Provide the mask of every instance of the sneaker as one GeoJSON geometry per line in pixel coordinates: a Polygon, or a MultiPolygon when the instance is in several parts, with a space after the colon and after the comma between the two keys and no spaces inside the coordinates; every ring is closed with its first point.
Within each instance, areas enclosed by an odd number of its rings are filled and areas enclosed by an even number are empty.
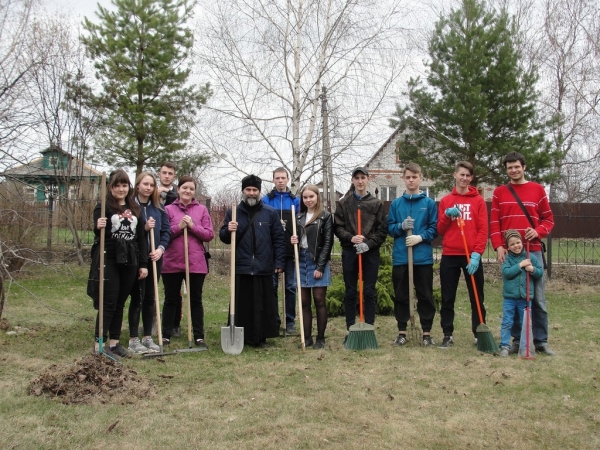
{"type": "Polygon", "coordinates": [[[408,342],[407,338],[405,334],[398,334],[398,335],[394,341],[393,341],[392,345],[399,346],[403,346],[407,344],[408,342]]]}
{"type": "Polygon", "coordinates": [[[518,342],[513,341],[512,345],[511,346],[508,350],[508,354],[518,354],[520,345],[520,343],[518,342]]]}
{"type": "Polygon", "coordinates": [[[476,336],[473,341],[473,345],[476,346],[477,346],[478,342],[478,340],[476,336]]]}
{"type": "Polygon", "coordinates": [[[138,337],[134,337],[136,338],[131,338],[129,341],[128,350],[132,352],[134,354],[143,354],[148,353],[148,348],[147,348],[143,345],[138,337]]]}
{"type": "Polygon", "coordinates": [[[305,339],[305,348],[310,347],[312,347],[314,345],[314,341],[313,341],[312,337],[308,337],[310,338],[305,339]]]}
{"type": "Polygon", "coordinates": [[[444,336],[442,343],[437,347],[440,348],[448,348],[452,346],[453,346],[453,340],[452,336],[444,336]]]}
{"type": "Polygon", "coordinates": [[[160,352],[160,347],[156,344],[153,342],[152,337],[146,337],[142,339],[142,345],[147,348],[150,352],[156,352],[156,353],[160,352]]]}
{"type": "Polygon", "coordinates": [[[162,342],[163,347],[169,346],[170,342],[170,339],[168,338],[164,338],[163,337],[162,342]]]}
{"type": "Polygon", "coordinates": [[[435,343],[430,335],[424,335],[422,338],[422,346],[426,346],[424,347],[430,346],[434,346],[435,344],[435,343]]]}
{"type": "Polygon", "coordinates": [[[325,338],[321,338],[317,337],[316,340],[315,344],[313,345],[313,349],[317,350],[320,349],[324,349],[325,347],[325,338]]]}
{"type": "Polygon", "coordinates": [[[543,343],[536,346],[536,352],[547,355],[548,356],[555,356],[555,352],[550,349],[547,343],[543,343]]]}
{"type": "Polygon", "coordinates": [[[208,350],[208,347],[204,340],[200,338],[195,340],[195,345],[200,348],[203,349],[208,350]]]}
{"type": "Polygon", "coordinates": [[[116,355],[121,358],[129,358],[132,356],[132,352],[127,349],[124,347],[119,343],[118,343],[114,346],[109,348],[110,352],[116,355]]]}
{"type": "Polygon", "coordinates": [[[181,328],[179,325],[178,327],[174,327],[173,329],[172,336],[178,338],[182,336],[181,329],[181,328]]]}
{"type": "Polygon", "coordinates": [[[499,356],[502,357],[508,357],[510,352],[510,351],[509,347],[505,346],[504,346],[500,348],[499,356]]]}
{"type": "Polygon", "coordinates": [[[292,335],[296,334],[295,324],[288,324],[286,327],[286,334],[292,335]]]}

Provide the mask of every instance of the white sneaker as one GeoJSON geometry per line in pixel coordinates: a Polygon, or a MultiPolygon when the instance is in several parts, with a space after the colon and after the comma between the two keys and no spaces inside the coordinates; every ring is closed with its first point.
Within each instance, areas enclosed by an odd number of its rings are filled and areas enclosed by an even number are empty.
{"type": "Polygon", "coordinates": [[[142,339],[142,344],[146,349],[147,347],[148,351],[157,353],[160,352],[160,347],[156,344],[153,341],[151,337],[146,337],[142,339]]]}
{"type": "Polygon", "coordinates": [[[135,337],[137,338],[131,338],[129,341],[129,347],[128,345],[129,350],[135,354],[143,354],[148,353],[149,350],[141,343],[139,338],[135,337]]]}

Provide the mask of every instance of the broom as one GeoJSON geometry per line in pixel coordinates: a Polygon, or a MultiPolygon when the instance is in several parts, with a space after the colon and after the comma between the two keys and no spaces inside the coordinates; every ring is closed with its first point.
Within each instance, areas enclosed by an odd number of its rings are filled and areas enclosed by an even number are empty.
{"type": "MultiPolygon", "coordinates": [[[[378,349],[378,344],[373,325],[364,323],[363,296],[362,258],[362,254],[358,254],[359,286],[359,323],[351,326],[344,347],[350,350],[378,349]]],[[[357,225],[357,231],[358,235],[361,235],[361,210],[358,208],[357,225]]]]}
{"type": "MultiPolygon", "coordinates": [[[[477,337],[477,350],[488,353],[494,353],[499,351],[498,346],[489,327],[484,322],[481,310],[481,307],[474,275],[472,273],[470,276],[473,288],[480,323],[476,329],[477,337]]],[[[464,221],[462,217],[458,217],[457,221],[460,229],[465,251],[466,258],[468,265],[470,262],[470,257],[465,234],[464,231],[464,221]]]]}

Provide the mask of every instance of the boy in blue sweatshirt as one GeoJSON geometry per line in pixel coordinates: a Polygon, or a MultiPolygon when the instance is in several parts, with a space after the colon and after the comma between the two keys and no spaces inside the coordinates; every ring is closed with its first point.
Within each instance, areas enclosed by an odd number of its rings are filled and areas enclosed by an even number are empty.
{"type": "Polygon", "coordinates": [[[542,266],[535,256],[531,255],[528,259],[524,248],[522,238],[519,232],[513,229],[510,229],[505,232],[505,239],[508,250],[507,256],[502,266],[503,288],[503,316],[501,328],[500,356],[505,357],[509,355],[511,333],[516,311],[518,311],[521,324],[523,324],[524,311],[526,306],[527,290],[527,277],[526,272],[530,272],[529,289],[529,295],[533,298],[534,288],[534,279],[540,279],[544,275],[542,266]]]}
{"type": "Polygon", "coordinates": [[[406,187],[404,194],[392,202],[388,214],[388,232],[394,239],[394,244],[392,256],[392,278],[395,291],[394,307],[399,333],[392,345],[404,346],[408,341],[406,336],[407,324],[410,318],[408,252],[407,247],[413,247],[413,277],[416,294],[418,300],[417,309],[423,333],[422,340],[422,346],[435,346],[430,334],[435,314],[435,306],[433,298],[433,252],[431,243],[437,235],[437,226],[438,213],[435,201],[419,190],[423,177],[420,166],[415,163],[409,163],[405,166],[403,177],[406,187]],[[412,230],[412,235],[408,237],[408,230],[412,230]]]}

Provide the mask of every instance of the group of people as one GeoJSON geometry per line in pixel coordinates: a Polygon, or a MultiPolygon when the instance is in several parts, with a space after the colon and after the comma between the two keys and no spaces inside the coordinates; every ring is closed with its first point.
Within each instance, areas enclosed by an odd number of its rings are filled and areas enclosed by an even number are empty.
{"type": "MultiPolygon", "coordinates": [[[[485,323],[484,278],[481,256],[487,247],[488,232],[503,273],[504,314],[501,331],[500,356],[519,352],[525,301],[532,300],[533,338],[537,352],[554,355],[548,344],[548,318],[544,289],[542,239],[551,232],[554,221],[543,186],[525,179],[525,158],[513,151],[502,160],[511,182],[494,190],[489,228],[486,203],[473,185],[473,165],[459,160],[454,170],[455,187],[438,205],[419,188],[423,179],[420,166],[409,162],[402,173],[407,190],[392,202],[386,217],[383,203],[368,191],[369,171],[363,166],[352,171],[350,191],[338,202],[334,215],[325,210],[318,186],[306,185],[297,197],[288,189],[289,175],[283,167],[273,171],[273,191],[261,198],[262,180],[253,174],[242,178],[240,202],[236,207],[235,221],[229,208],[218,234],[221,241],[229,245],[235,235],[235,326],[244,328],[244,343],[258,347],[266,346],[268,338],[279,336],[281,325],[290,334],[295,334],[296,286],[300,289],[305,345],[324,349],[327,322],[326,291],[331,282],[330,259],[335,235],[342,249],[342,268],[345,287],[344,307],[347,330],[356,322],[359,270],[358,258],[361,254],[365,323],[374,324],[377,304],[376,284],[380,262],[380,249],[388,234],[394,238],[392,279],[395,291],[394,310],[398,332],[393,344],[401,347],[408,343],[407,328],[411,315],[409,286],[414,285],[423,346],[435,346],[431,333],[436,311],[433,296],[433,241],[438,235],[444,237],[440,267],[441,295],[440,323],[443,333],[440,349],[453,346],[456,292],[463,272],[471,304],[471,328],[476,343],[478,324],[485,323]],[[280,274],[284,284],[285,317],[280,317],[277,299],[280,274]],[[316,335],[313,340],[313,302],[316,310],[316,335]],[[298,248],[298,262],[295,258],[294,246],[298,248]],[[295,277],[297,263],[300,279],[295,277]]],[[[121,357],[160,349],[151,339],[155,305],[154,288],[148,283],[155,265],[158,278],[162,273],[165,295],[163,311],[163,346],[179,333],[182,283],[185,279],[184,247],[188,249],[190,306],[195,345],[206,349],[202,289],[208,267],[204,245],[214,237],[209,211],[195,199],[196,182],[191,176],[180,177],[176,190],[171,184],[176,173],[173,165],[165,162],[159,173],[160,186],[148,171],[137,177],[134,189],[126,173],[119,169],[109,176],[106,211],[102,214],[98,205],[94,211],[95,233],[106,227],[104,303],[104,338],[109,337],[109,351],[121,357]],[[130,337],[128,350],[119,343],[125,301],[131,295],[129,319],[130,337]],[[143,337],[139,340],[140,311],[143,324],[143,337]]],[[[96,352],[100,333],[96,324],[96,352]]]]}
{"type": "MultiPolygon", "coordinates": [[[[175,175],[175,164],[166,161],[159,170],[160,186],[152,173],[143,172],[136,179],[135,186],[131,185],[128,174],[122,170],[113,171],[109,176],[105,211],[101,211],[100,203],[94,209],[94,231],[96,238],[92,251],[92,263],[89,279],[99,282],[99,238],[101,229],[105,229],[103,301],[103,330],[99,330],[99,313],[97,317],[95,331],[95,352],[99,351],[100,331],[107,346],[103,351],[122,358],[137,354],[160,351],[160,347],[152,340],[152,329],[155,316],[155,292],[153,284],[155,269],[157,280],[162,275],[165,294],[165,300],[162,313],[163,335],[162,345],[169,345],[171,336],[178,331],[182,305],[181,291],[186,272],[185,251],[186,246],[189,257],[189,292],[194,341],[198,347],[207,348],[205,340],[202,295],[204,279],[209,270],[203,245],[215,237],[208,210],[195,199],[196,182],[193,177],[185,176],[179,178],[177,187],[172,185],[175,175]],[[127,347],[120,344],[120,337],[126,299],[131,296],[128,314],[130,340],[127,347]],[[140,317],[143,324],[143,335],[141,341],[139,335],[140,317]],[[187,234],[187,244],[183,239],[187,234]]],[[[99,308],[98,291],[91,289],[95,308],[99,308]]]]}
{"type": "MultiPolygon", "coordinates": [[[[481,259],[488,243],[488,212],[483,198],[471,184],[473,177],[473,165],[466,161],[458,161],[453,174],[455,185],[451,193],[442,198],[438,206],[418,188],[423,179],[420,166],[413,163],[406,164],[403,174],[406,189],[403,195],[392,202],[387,217],[388,232],[394,238],[392,275],[395,292],[395,314],[398,326],[398,334],[393,345],[404,346],[407,342],[407,323],[410,317],[408,270],[408,247],[412,248],[413,279],[422,334],[422,346],[435,346],[431,333],[436,310],[433,298],[433,255],[432,242],[438,235],[443,237],[440,267],[441,301],[440,320],[443,336],[440,348],[448,348],[454,345],[453,339],[456,295],[461,273],[464,274],[471,306],[471,328],[476,344],[478,325],[487,319],[484,301],[484,277],[481,259]]],[[[519,352],[523,316],[527,299],[532,302],[533,341],[537,351],[550,356],[554,355],[548,344],[548,320],[542,264],[543,258],[541,239],[550,233],[555,223],[544,188],[540,185],[525,179],[525,158],[519,152],[510,152],[502,161],[511,182],[494,189],[489,229],[491,242],[502,268],[504,305],[500,344],[500,357],[519,352]]]]}

